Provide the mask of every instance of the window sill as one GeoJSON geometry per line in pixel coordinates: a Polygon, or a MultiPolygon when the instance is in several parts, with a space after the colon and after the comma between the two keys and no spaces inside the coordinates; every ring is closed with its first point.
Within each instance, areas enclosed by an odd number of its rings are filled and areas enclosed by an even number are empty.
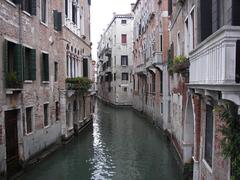
{"type": "Polygon", "coordinates": [[[7,0],[5,1],[11,5],[16,8],[16,4],[15,4],[11,1],[9,0],[7,0]]]}
{"type": "Polygon", "coordinates": [[[29,133],[25,133],[25,136],[29,136],[33,135],[33,131],[29,133]]]}
{"type": "Polygon", "coordinates": [[[129,65],[120,65],[123,67],[127,67],[129,65]]]}
{"type": "Polygon", "coordinates": [[[40,19],[40,24],[46,27],[47,29],[48,27],[48,25],[42,21],[40,19]]]}
{"type": "Polygon", "coordinates": [[[50,127],[49,123],[47,126],[44,126],[44,129],[48,129],[50,127]]]}
{"type": "Polygon", "coordinates": [[[23,13],[28,16],[31,17],[32,17],[31,14],[26,11],[23,10],[23,13]]]}
{"type": "Polygon", "coordinates": [[[42,84],[49,84],[51,82],[47,81],[42,81],[42,84]]]}
{"type": "Polygon", "coordinates": [[[25,80],[24,83],[27,84],[32,84],[34,82],[31,80],[25,80]]]}
{"type": "Polygon", "coordinates": [[[204,158],[202,161],[204,164],[207,170],[212,174],[212,169],[206,161],[204,158]]]}

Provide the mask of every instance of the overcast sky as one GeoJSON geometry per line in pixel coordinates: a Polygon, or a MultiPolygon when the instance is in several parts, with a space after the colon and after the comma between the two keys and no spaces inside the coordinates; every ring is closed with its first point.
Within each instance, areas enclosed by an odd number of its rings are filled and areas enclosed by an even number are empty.
{"type": "Polygon", "coordinates": [[[97,60],[97,43],[98,43],[100,39],[100,35],[103,33],[103,29],[106,29],[107,25],[109,24],[113,17],[113,12],[120,13],[118,14],[126,13],[130,13],[131,11],[131,3],[135,3],[136,0],[92,0],[91,11],[91,40],[93,44],[92,52],[93,60],[97,60]]]}

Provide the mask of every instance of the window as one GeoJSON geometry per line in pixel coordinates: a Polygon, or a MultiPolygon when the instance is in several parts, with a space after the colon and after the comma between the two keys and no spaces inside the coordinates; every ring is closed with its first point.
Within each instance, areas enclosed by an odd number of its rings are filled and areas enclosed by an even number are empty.
{"type": "Polygon", "coordinates": [[[54,81],[56,82],[58,79],[58,63],[56,62],[54,62],[54,81]]]}
{"type": "MultiPolygon", "coordinates": [[[[36,15],[36,0],[22,0],[22,6],[21,6],[23,11],[25,11],[30,14],[32,15],[36,15]]],[[[14,2],[16,3],[20,1],[15,0],[14,2]]]]}
{"type": "Polygon", "coordinates": [[[160,92],[162,95],[163,91],[163,73],[164,72],[160,71],[160,92]]]}
{"type": "Polygon", "coordinates": [[[55,115],[56,121],[59,121],[60,120],[59,115],[60,108],[59,107],[59,102],[56,102],[55,105],[55,115]]]}
{"type": "Polygon", "coordinates": [[[127,87],[124,87],[123,90],[125,92],[127,92],[127,87]]]}
{"type": "Polygon", "coordinates": [[[31,49],[29,48],[23,47],[24,66],[24,80],[36,80],[36,51],[35,49],[31,49]]]}
{"type": "Polygon", "coordinates": [[[212,7],[211,3],[212,5],[212,0],[201,0],[200,3],[200,10],[201,18],[200,16],[201,22],[201,27],[200,25],[201,29],[201,41],[202,41],[212,34],[212,7]]]}
{"type": "Polygon", "coordinates": [[[44,53],[42,53],[41,56],[42,65],[41,68],[41,75],[42,81],[49,81],[49,58],[48,54],[44,53]]]}
{"type": "MultiPolygon", "coordinates": [[[[232,3],[232,25],[235,26],[239,26],[240,24],[240,15],[239,11],[240,7],[240,1],[238,0],[233,0],[232,3]]],[[[219,1],[218,3],[220,3],[219,1]]]]}
{"type": "Polygon", "coordinates": [[[155,93],[156,86],[155,83],[155,74],[152,74],[152,93],[155,93]]]}
{"type": "Polygon", "coordinates": [[[83,77],[88,77],[88,59],[83,59],[83,77]]]}
{"type": "Polygon", "coordinates": [[[114,73],[114,81],[116,81],[116,73],[114,73]]]}
{"type": "Polygon", "coordinates": [[[237,40],[236,45],[236,69],[235,73],[236,71],[235,78],[236,83],[240,83],[240,40],[237,40]]]}
{"type": "Polygon", "coordinates": [[[121,20],[121,24],[127,24],[127,20],[121,20]]]}
{"type": "Polygon", "coordinates": [[[180,55],[181,51],[180,53],[180,32],[178,32],[177,35],[177,55],[180,55]]]}
{"type": "Polygon", "coordinates": [[[47,11],[47,7],[46,0],[41,0],[41,21],[44,23],[46,23],[47,11]]]}
{"type": "Polygon", "coordinates": [[[23,69],[23,64],[21,56],[21,52],[22,46],[18,44],[13,43],[6,40],[5,40],[3,44],[3,54],[4,70],[6,81],[6,88],[21,88],[21,83],[23,79],[22,75],[23,69]],[[14,79],[16,80],[13,80],[14,79]]]}
{"type": "Polygon", "coordinates": [[[67,18],[68,16],[68,0],[65,0],[65,14],[67,18]]]}
{"type": "Polygon", "coordinates": [[[33,122],[32,124],[33,117],[32,110],[33,108],[32,107],[28,107],[27,109],[26,107],[26,119],[25,124],[26,122],[25,130],[27,134],[31,133],[33,130],[33,122]]]}
{"type": "Polygon", "coordinates": [[[184,37],[185,41],[184,39],[185,48],[184,46],[185,51],[185,55],[188,56],[189,49],[188,51],[189,45],[189,30],[188,23],[188,19],[186,19],[184,29],[185,33],[184,31],[184,37]]]}
{"type": "Polygon", "coordinates": [[[48,111],[48,104],[44,104],[44,125],[45,127],[49,125],[48,114],[49,114],[48,111]]]}
{"type": "Polygon", "coordinates": [[[56,10],[53,11],[54,23],[54,29],[57,31],[61,31],[62,29],[62,16],[61,12],[59,12],[56,10]]]}
{"type": "Polygon", "coordinates": [[[77,25],[77,5],[76,7],[73,3],[72,5],[72,22],[77,25]]]}
{"type": "Polygon", "coordinates": [[[121,42],[122,44],[126,44],[127,42],[127,34],[122,34],[121,37],[121,42]]]}
{"type": "Polygon", "coordinates": [[[128,73],[122,73],[122,80],[124,80],[128,81],[128,73]]]}
{"type": "Polygon", "coordinates": [[[212,166],[212,157],[213,141],[213,107],[210,105],[206,105],[206,119],[205,117],[206,121],[205,134],[205,149],[204,158],[209,165],[212,166]]]}
{"type": "Polygon", "coordinates": [[[160,52],[164,51],[163,50],[163,35],[161,33],[160,38],[160,52]]]}
{"type": "Polygon", "coordinates": [[[121,56],[121,65],[123,66],[127,66],[128,64],[128,56],[121,56]]]}
{"type": "Polygon", "coordinates": [[[114,56],[114,65],[116,68],[116,56],[114,56]]]}

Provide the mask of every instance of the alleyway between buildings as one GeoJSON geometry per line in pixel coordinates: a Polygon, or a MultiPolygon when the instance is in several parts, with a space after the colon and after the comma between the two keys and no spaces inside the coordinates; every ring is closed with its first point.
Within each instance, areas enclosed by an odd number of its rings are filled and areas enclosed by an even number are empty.
{"type": "Polygon", "coordinates": [[[159,130],[154,128],[152,124],[143,117],[131,110],[126,108],[118,109],[107,106],[97,101],[96,112],[93,122],[93,126],[90,126],[86,129],[68,145],[64,146],[58,151],[46,159],[36,166],[26,172],[20,179],[23,180],[43,180],[88,179],[108,180],[106,179],[123,180],[133,179],[144,180],[149,179],[176,180],[180,180],[181,176],[180,169],[175,159],[174,152],[167,140],[159,130]]]}

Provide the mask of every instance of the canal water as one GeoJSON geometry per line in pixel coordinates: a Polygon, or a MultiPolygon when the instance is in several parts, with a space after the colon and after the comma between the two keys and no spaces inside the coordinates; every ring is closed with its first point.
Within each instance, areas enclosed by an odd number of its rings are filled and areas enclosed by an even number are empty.
{"type": "Polygon", "coordinates": [[[96,107],[96,113],[92,124],[78,136],[74,138],[72,142],[61,148],[49,157],[37,165],[26,172],[20,179],[23,180],[181,180],[181,171],[174,157],[174,154],[166,139],[159,130],[155,129],[151,123],[143,117],[129,108],[124,108],[118,109],[105,105],[98,101],[96,107]]]}

